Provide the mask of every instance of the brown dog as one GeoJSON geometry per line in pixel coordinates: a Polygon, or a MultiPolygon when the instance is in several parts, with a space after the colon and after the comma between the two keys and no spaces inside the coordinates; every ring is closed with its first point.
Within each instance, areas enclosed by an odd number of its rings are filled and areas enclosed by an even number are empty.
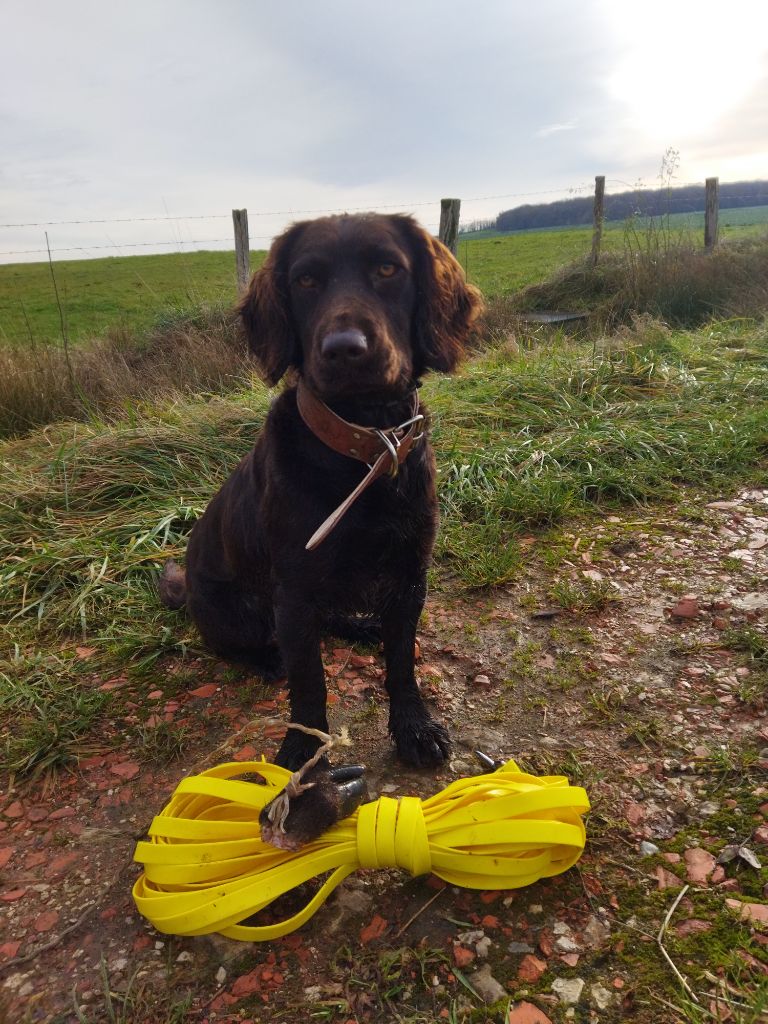
{"type": "MultiPolygon", "coordinates": [[[[320,645],[323,630],[349,636],[362,615],[378,617],[386,662],[386,687],[390,700],[389,730],[401,759],[415,766],[440,765],[451,752],[447,732],[425,709],[414,675],[414,639],[426,592],[426,575],[438,520],[433,453],[423,429],[416,388],[426,370],[449,372],[457,365],[481,302],[450,252],[408,217],[371,215],[329,217],[294,225],[275,241],[263,267],[254,276],[239,309],[248,340],[270,385],[292,369],[296,379],[273,403],[255,448],[242,460],[193,529],[187,550],[186,575],[169,563],[162,577],[161,596],[170,607],[185,604],[207,643],[222,656],[247,661],[273,677],[287,671],[292,721],[327,731],[326,690],[320,645]]],[[[276,760],[295,770],[317,750],[317,740],[290,729],[276,760]]]]}

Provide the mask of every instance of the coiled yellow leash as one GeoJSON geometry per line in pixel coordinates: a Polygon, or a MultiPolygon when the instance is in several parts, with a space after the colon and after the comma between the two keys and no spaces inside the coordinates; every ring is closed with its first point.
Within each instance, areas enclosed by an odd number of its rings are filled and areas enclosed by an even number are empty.
{"type": "Polygon", "coordinates": [[[414,876],[432,873],[452,884],[475,889],[512,889],[566,871],[579,859],[586,841],[582,815],[590,809],[586,791],[560,776],[536,777],[521,772],[512,760],[490,774],[460,779],[429,799],[382,797],[367,804],[298,851],[281,851],[261,841],[258,813],[284,788],[292,773],[264,761],[224,764],[182,781],[164,810],[152,822],[149,841],[138,842],[134,859],[145,866],[132,891],[138,910],[162,933],[184,935],[220,934],[245,941],[273,940],[296,930],[310,918],[345,877],[360,868],[402,868],[414,876]],[[240,923],[295,887],[325,872],[331,872],[314,897],[295,915],[274,925],[252,926],[240,923]],[[259,786],[235,777],[256,772],[267,784],[259,786]]]}

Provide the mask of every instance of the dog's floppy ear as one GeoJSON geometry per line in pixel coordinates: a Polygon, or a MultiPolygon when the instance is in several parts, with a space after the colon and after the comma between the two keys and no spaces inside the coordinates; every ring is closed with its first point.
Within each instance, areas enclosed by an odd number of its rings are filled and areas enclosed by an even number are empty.
{"type": "Polygon", "coordinates": [[[423,367],[449,373],[456,367],[463,355],[466,343],[475,322],[482,311],[483,305],[479,290],[466,282],[464,271],[449,249],[423,229],[412,218],[404,218],[414,246],[418,292],[416,322],[416,335],[423,367]]]}
{"type": "Polygon", "coordinates": [[[249,346],[259,364],[265,381],[271,385],[276,384],[289,368],[298,365],[301,360],[301,347],[295,333],[290,311],[287,271],[289,252],[300,230],[301,225],[294,225],[275,240],[262,267],[254,274],[247,290],[237,307],[249,346]]]}

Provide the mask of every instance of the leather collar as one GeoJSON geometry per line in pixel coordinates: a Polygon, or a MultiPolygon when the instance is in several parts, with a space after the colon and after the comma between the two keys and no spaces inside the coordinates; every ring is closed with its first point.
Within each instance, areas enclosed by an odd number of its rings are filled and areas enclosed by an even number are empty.
{"type": "Polygon", "coordinates": [[[379,477],[386,473],[394,477],[414,446],[423,436],[424,417],[419,411],[418,393],[414,394],[410,418],[398,426],[382,429],[366,427],[346,421],[335,413],[310,390],[300,377],[297,390],[297,407],[303,421],[313,434],[328,447],[340,454],[367,464],[370,471],[352,492],[318,529],[306,544],[306,550],[312,550],[324,540],[359,496],[379,477]]]}

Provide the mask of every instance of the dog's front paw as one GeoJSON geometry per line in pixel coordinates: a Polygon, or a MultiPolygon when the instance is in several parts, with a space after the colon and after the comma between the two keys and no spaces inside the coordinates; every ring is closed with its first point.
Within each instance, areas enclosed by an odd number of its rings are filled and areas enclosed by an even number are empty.
{"type": "MultiPolygon", "coordinates": [[[[315,737],[307,735],[295,729],[288,729],[280,748],[273,762],[293,772],[297,771],[314,756],[321,742],[315,737]]],[[[318,766],[329,767],[328,759],[324,757],[318,762],[318,766]]]]}
{"type": "Polygon", "coordinates": [[[418,768],[438,767],[450,758],[451,748],[450,739],[447,731],[442,724],[423,713],[419,715],[406,715],[390,718],[390,733],[395,743],[398,756],[405,763],[418,768]]]}

